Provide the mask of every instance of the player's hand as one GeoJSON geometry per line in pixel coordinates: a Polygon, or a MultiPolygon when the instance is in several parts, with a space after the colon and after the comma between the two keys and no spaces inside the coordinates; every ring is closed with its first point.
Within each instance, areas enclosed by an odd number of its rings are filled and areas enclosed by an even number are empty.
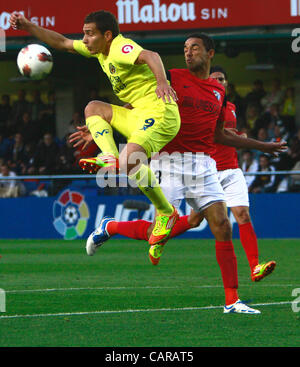
{"type": "Polygon", "coordinates": [[[157,83],[156,93],[159,99],[162,98],[162,99],[166,104],[167,100],[170,104],[172,102],[171,99],[172,99],[176,102],[178,99],[175,90],[166,82],[162,82],[164,83],[157,83]]]}
{"type": "Polygon", "coordinates": [[[265,143],[265,149],[263,150],[266,154],[267,153],[277,156],[281,153],[286,152],[288,148],[287,146],[287,142],[283,141],[279,141],[281,142],[273,142],[265,143]]]}
{"type": "Polygon", "coordinates": [[[13,12],[10,17],[10,21],[9,19],[10,24],[13,29],[17,29],[22,30],[26,29],[26,26],[30,23],[29,20],[26,19],[22,13],[17,12],[13,12]]]}
{"type": "Polygon", "coordinates": [[[92,135],[89,131],[87,127],[88,126],[77,126],[77,131],[73,133],[69,136],[69,142],[74,146],[72,147],[77,147],[81,145],[82,145],[81,150],[84,150],[93,140],[92,135]]]}

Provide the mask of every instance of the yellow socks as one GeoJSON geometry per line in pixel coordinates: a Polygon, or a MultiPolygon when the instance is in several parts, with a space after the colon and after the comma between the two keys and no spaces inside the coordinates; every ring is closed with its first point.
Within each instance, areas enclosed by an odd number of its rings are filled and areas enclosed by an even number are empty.
{"type": "Polygon", "coordinates": [[[93,139],[103,153],[108,153],[113,154],[117,159],[119,156],[119,152],[114,140],[113,135],[113,130],[110,124],[99,116],[95,115],[87,118],[86,120],[86,124],[88,128],[92,135],[93,139]]]}
{"type": "Polygon", "coordinates": [[[136,183],[140,189],[148,198],[152,203],[160,214],[172,215],[173,211],[173,208],[166,198],[161,189],[154,174],[150,168],[146,165],[142,164],[138,171],[128,177],[136,183]]]}

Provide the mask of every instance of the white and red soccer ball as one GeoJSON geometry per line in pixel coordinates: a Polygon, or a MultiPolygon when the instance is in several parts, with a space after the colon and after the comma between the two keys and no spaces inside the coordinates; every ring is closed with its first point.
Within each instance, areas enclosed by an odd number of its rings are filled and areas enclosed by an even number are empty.
{"type": "Polygon", "coordinates": [[[53,59],[51,54],[49,50],[45,47],[41,45],[37,44],[30,44],[20,50],[17,59],[17,63],[20,73],[24,76],[34,80],[39,80],[44,78],[51,72],[53,65],[53,59]]]}

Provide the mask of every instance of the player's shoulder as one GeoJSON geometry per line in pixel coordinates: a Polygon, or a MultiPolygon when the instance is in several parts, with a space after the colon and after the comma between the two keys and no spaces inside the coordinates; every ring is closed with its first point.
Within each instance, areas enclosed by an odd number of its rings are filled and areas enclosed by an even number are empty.
{"type": "Polygon", "coordinates": [[[179,77],[185,77],[190,74],[188,70],[189,69],[185,69],[173,68],[174,69],[169,69],[169,73],[173,76],[173,75],[179,77]]]}
{"type": "Polygon", "coordinates": [[[236,109],[235,103],[234,105],[232,102],[231,102],[227,100],[226,102],[226,106],[227,108],[235,111],[236,109]]]}
{"type": "Polygon", "coordinates": [[[216,88],[224,92],[225,94],[225,87],[215,79],[210,77],[204,81],[206,82],[206,83],[213,88],[216,88]]]}
{"type": "Polygon", "coordinates": [[[112,49],[119,52],[126,53],[124,54],[131,52],[131,50],[135,47],[140,47],[135,41],[130,38],[125,37],[120,33],[114,38],[112,43],[111,46],[112,49]]]}

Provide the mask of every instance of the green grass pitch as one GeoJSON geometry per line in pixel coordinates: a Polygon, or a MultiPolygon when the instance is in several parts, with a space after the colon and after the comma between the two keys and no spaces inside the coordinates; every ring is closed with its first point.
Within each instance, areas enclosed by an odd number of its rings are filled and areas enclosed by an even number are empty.
{"type": "Polygon", "coordinates": [[[223,314],[224,295],[220,273],[216,260],[213,240],[172,239],[167,244],[159,266],[153,266],[148,259],[148,247],[146,242],[122,239],[112,239],[99,250],[93,258],[85,254],[85,241],[41,240],[0,240],[0,288],[5,291],[6,312],[0,312],[0,347],[194,347],[300,347],[300,313],[292,311],[292,301],[297,302],[291,291],[300,287],[300,269],[299,265],[300,251],[299,240],[294,239],[278,240],[259,240],[260,260],[277,260],[277,266],[274,273],[258,283],[251,282],[247,260],[239,240],[234,240],[235,250],[238,259],[239,287],[240,298],[262,311],[260,315],[223,314]]]}

